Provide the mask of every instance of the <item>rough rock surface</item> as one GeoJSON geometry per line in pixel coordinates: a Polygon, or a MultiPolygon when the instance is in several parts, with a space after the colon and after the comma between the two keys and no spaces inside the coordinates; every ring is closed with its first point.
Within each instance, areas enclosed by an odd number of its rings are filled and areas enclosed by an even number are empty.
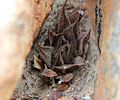
{"type": "MultiPolygon", "coordinates": [[[[45,35],[48,29],[54,30],[55,29],[56,17],[58,9],[63,5],[64,1],[65,0],[56,0],[53,5],[52,10],[48,18],[45,22],[45,23],[42,28],[39,34],[34,43],[33,48],[27,60],[26,65],[24,69],[24,73],[22,77],[22,79],[19,83],[17,89],[15,90],[13,98],[16,100],[19,99],[40,100],[40,99],[45,97],[49,97],[54,90],[55,92],[55,89],[51,86],[47,86],[47,85],[43,83],[42,79],[41,79],[39,70],[34,69],[32,65],[33,58],[33,54],[35,53],[34,49],[36,46],[36,42],[37,44],[40,40],[39,38],[41,34],[43,34],[45,35]]],[[[82,19],[83,26],[80,27],[84,27],[87,29],[92,29],[91,32],[90,41],[89,39],[90,44],[89,53],[87,58],[88,62],[92,65],[90,68],[86,69],[85,68],[77,70],[75,73],[76,73],[76,75],[73,81],[72,81],[68,90],[62,93],[66,96],[73,96],[79,99],[84,99],[88,98],[90,99],[93,94],[94,90],[94,85],[97,75],[97,61],[99,57],[99,53],[95,38],[93,29],[92,28],[91,23],[89,18],[85,19],[82,19]]],[[[81,5],[81,0],[71,0],[67,3],[70,4],[71,4],[75,7],[77,7],[81,5]]]]}
{"type": "Polygon", "coordinates": [[[32,30],[33,28],[33,33],[37,33],[33,35],[35,36],[33,37],[36,37],[38,32],[40,28],[43,24],[49,14],[49,12],[50,12],[53,1],[51,0],[30,0],[29,2],[31,3],[32,11],[33,21],[33,25],[32,30]]]}

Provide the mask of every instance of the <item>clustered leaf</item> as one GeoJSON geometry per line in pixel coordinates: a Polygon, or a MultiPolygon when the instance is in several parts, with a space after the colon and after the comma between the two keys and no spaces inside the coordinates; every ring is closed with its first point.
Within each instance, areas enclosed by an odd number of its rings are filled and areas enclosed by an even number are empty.
{"type": "Polygon", "coordinates": [[[86,15],[86,9],[82,10],[73,8],[72,12],[66,13],[66,6],[67,0],[66,1],[65,3],[58,13],[57,20],[56,31],[53,32],[49,31],[48,34],[48,38],[46,39],[44,44],[39,45],[39,54],[41,57],[41,59],[38,59],[35,55],[34,60],[34,62],[37,67],[36,68],[40,67],[39,68],[42,76],[51,78],[55,79],[59,79],[58,89],[63,91],[67,89],[69,86],[69,84],[68,84],[72,79],[74,76],[74,74],[72,72],[80,67],[84,67],[87,65],[83,56],[87,53],[86,46],[88,49],[88,41],[90,37],[91,29],[87,32],[86,30],[82,31],[80,31],[80,22],[82,18],[86,15]],[[85,15],[84,13],[85,11],[85,15]]]}

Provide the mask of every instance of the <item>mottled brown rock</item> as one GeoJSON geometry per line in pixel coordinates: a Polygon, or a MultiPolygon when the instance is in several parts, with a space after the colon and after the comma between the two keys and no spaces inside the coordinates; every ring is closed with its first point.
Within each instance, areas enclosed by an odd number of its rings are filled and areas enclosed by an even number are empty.
{"type": "Polygon", "coordinates": [[[34,18],[33,25],[33,33],[36,33],[36,34],[34,34],[35,38],[37,36],[37,33],[42,25],[45,20],[47,17],[50,11],[52,4],[52,0],[30,0],[31,6],[32,4],[33,18],[34,18]]]}

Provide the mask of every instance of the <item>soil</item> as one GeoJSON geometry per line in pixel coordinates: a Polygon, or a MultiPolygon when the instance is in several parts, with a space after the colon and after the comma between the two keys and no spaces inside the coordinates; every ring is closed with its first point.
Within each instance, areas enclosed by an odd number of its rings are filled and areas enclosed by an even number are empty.
{"type": "MultiPolygon", "coordinates": [[[[36,52],[35,49],[37,45],[41,40],[40,38],[41,34],[46,36],[48,29],[53,30],[55,30],[56,18],[58,10],[59,9],[61,8],[64,3],[64,0],[55,0],[53,5],[52,10],[46,21],[43,26],[37,37],[35,41],[32,49],[26,61],[26,64],[24,68],[24,72],[22,78],[19,83],[16,90],[15,91],[13,97],[14,100],[40,100],[43,98],[48,96],[48,97],[57,89],[50,86],[49,86],[45,84],[40,76],[40,74],[39,70],[34,68],[33,65],[33,56],[36,52]]],[[[95,35],[92,27],[91,22],[89,18],[83,18],[81,22],[81,28],[83,28],[83,27],[87,30],[91,29],[91,33],[89,41],[90,48],[88,53],[87,60],[90,64],[91,66],[88,68],[83,68],[79,69],[76,71],[74,71],[75,75],[74,79],[71,81],[70,86],[67,90],[63,92],[63,95],[66,96],[73,96],[77,98],[79,100],[91,100],[94,93],[94,87],[97,76],[97,62],[99,58],[99,52],[98,47],[96,41],[95,35]]],[[[71,5],[75,7],[80,7],[82,0],[70,0],[67,5],[71,5]]],[[[87,2],[87,0],[83,0],[86,2],[87,2]]]]}

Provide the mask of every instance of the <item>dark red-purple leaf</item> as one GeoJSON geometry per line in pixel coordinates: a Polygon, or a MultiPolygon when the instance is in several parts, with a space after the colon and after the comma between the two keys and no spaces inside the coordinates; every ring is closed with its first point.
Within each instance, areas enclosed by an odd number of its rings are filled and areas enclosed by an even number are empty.
{"type": "Polygon", "coordinates": [[[70,66],[66,66],[68,67],[64,69],[66,73],[71,72],[72,72],[77,69],[84,66],[84,64],[74,64],[70,66]]]}
{"type": "Polygon", "coordinates": [[[65,72],[69,73],[67,72],[72,72],[80,67],[82,67],[86,65],[84,63],[80,63],[78,64],[71,64],[59,66],[53,66],[53,68],[52,69],[58,73],[67,73],[65,72]]]}
{"type": "Polygon", "coordinates": [[[69,73],[63,76],[58,77],[62,82],[66,82],[66,83],[72,80],[74,76],[74,75],[75,74],[69,73]]]}
{"type": "Polygon", "coordinates": [[[79,9],[75,9],[73,12],[68,15],[68,18],[71,24],[73,24],[75,22],[79,22],[83,16],[83,15],[80,14],[78,10],[79,9]]]}
{"type": "Polygon", "coordinates": [[[53,66],[57,66],[55,65],[60,66],[64,64],[62,53],[65,49],[65,47],[69,44],[67,43],[65,44],[60,46],[60,47],[57,51],[56,55],[55,56],[55,61],[53,65],[53,66]]]}
{"type": "Polygon", "coordinates": [[[60,91],[64,91],[68,89],[69,88],[69,84],[67,83],[62,83],[57,86],[57,87],[60,91]]]}
{"type": "Polygon", "coordinates": [[[54,37],[57,36],[58,36],[58,35],[52,32],[48,32],[48,38],[50,43],[50,47],[51,46],[54,40],[54,37]]]}
{"type": "Polygon", "coordinates": [[[80,29],[79,28],[79,22],[76,22],[76,23],[73,29],[74,34],[76,41],[79,36],[80,29]]]}
{"type": "Polygon", "coordinates": [[[83,38],[84,40],[83,41],[86,45],[86,41],[87,43],[90,37],[91,30],[90,28],[89,32],[87,32],[83,38]]]}
{"type": "Polygon", "coordinates": [[[34,56],[34,66],[35,68],[40,69],[41,73],[44,69],[44,65],[42,61],[43,60],[38,59],[38,58],[35,54],[34,56]]]}
{"type": "Polygon", "coordinates": [[[58,18],[57,21],[57,33],[63,32],[62,31],[63,29],[70,24],[70,23],[65,13],[65,8],[67,1],[68,0],[66,0],[62,8],[61,10],[60,8],[60,10],[57,17],[58,18]]]}
{"type": "Polygon", "coordinates": [[[75,56],[76,46],[77,48],[77,43],[76,39],[72,39],[74,40],[70,43],[71,54],[72,52],[73,56],[75,56]]]}
{"type": "Polygon", "coordinates": [[[56,66],[60,66],[64,64],[64,62],[62,58],[61,51],[62,53],[63,48],[59,48],[58,52],[57,52],[55,61],[53,65],[56,66]]]}
{"type": "Polygon", "coordinates": [[[62,31],[62,33],[66,40],[70,41],[68,42],[75,41],[75,37],[74,34],[73,29],[75,25],[75,23],[74,23],[70,25],[62,31]],[[73,41],[73,39],[74,39],[74,40],[73,41]]]}
{"type": "Polygon", "coordinates": [[[64,70],[63,66],[52,66],[52,70],[56,72],[57,73],[65,73],[64,70]]]}
{"type": "Polygon", "coordinates": [[[67,73],[69,74],[64,75],[62,79],[64,82],[68,82],[72,80],[74,76],[75,75],[71,73],[67,73]]]}
{"type": "Polygon", "coordinates": [[[41,74],[42,76],[49,77],[56,77],[57,75],[57,73],[51,69],[48,69],[46,65],[45,64],[45,68],[41,74]]]}
{"type": "Polygon", "coordinates": [[[83,59],[86,59],[88,50],[89,48],[89,44],[87,42],[85,46],[84,45],[84,50],[83,59]]]}
{"type": "Polygon", "coordinates": [[[42,58],[46,64],[50,69],[51,66],[51,55],[54,49],[53,47],[49,46],[39,46],[39,48],[40,54],[42,58]]]}
{"type": "Polygon", "coordinates": [[[57,42],[55,48],[56,49],[60,48],[61,45],[65,44],[66,41],[63,35],[61,35],[59,39],[56,41],[54,42],[57,42]]]}
{"type": "Polygon", "coordinates": [[[78,42],[80,43],[79,46],[79,53],[82,54],[83,54],[83,51],[84,47],[88,41],[90,37],[90,34],[91,30],[90,28],[89,32],[82,32],[80,35],[78,42]]]}
{"type": "Polygon", "coordinates": [[[67,52],[69,43],[64,49],[62,52],[62,56],[64,63],[64,64],[68,64],[69,62],[68,58],[67,57],[67,52]]]}
{"type": "Polygon", "coordinates": [[[67,55],[67,59],[66,57],[67,61],[69,61],[69,63],[73,63],[74,59],[74,52],[76,51],[73,51],[77,48],[75,46],[77,45],[74,43],[72,43],[77,41],[72,41],[68,47],[67,55]]]}

